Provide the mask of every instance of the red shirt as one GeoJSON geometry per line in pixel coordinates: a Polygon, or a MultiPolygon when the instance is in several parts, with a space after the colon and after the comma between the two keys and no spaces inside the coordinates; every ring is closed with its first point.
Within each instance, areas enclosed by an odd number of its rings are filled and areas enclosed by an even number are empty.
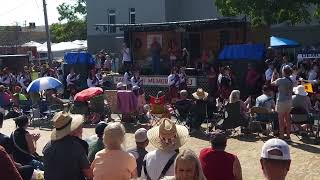
{"type": "Polygon", "coordinates": [[[256,70],[252,69],[247,72],[246,81],[246,85],[249,86],[253,87],[256,83],[260,75],[259,74],[256,70]]]}
{"type": "Polygon", "coordinates": [[[19,173],[13,162],[8,154],[2,146],[0,146],[0,179],[3,180],[22,180],[22,178],[19,173]]]}
{"type": "Polygon", "coordinates": [[[202,150],[201,151],[199,157],[201,164],[205,177],[209,180],[234,180],[233,167],[233,166],[235,159],[235,155],[228,153],[224,151],[217,151],[211,148],[206,148],[202,150]]]}

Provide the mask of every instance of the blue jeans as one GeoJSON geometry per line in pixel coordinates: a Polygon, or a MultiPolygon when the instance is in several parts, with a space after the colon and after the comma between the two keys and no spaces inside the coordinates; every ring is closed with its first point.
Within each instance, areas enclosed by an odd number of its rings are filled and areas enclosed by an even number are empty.
{"type": "Polygon", "coordinates": [[[33,159],[30,163],[30,164],[34,169],[38,169],[42,171],[44,171],[44,167],[43,163],[37,160],[33,159]]]}

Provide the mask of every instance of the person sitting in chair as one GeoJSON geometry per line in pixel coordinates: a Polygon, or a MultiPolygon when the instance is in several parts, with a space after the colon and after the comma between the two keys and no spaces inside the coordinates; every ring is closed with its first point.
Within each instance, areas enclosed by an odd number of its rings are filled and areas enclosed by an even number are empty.
{"type": "Polygon", "coordinates": [[[201,88],[198,88],[196,92],[192,94],[195,100],[194,99],[194,104],[192,108],[192,119],[190,123],[187,124],[189,124],[191,129],[191,133],[199,129],[202,123],[205,119],[207,117],[207,113],[208,93],[206,92],[201,88]]]}
{"type": "Polygon", "coordinates": [[[221,124],[221,129],[224,130],[229,129],[233,129],[240,126],[242,132],[247,126],[248,128],[248,112],[247,103],[248,103],[250,99],[248,98],[244,103],[240,98],[240,91],[238,90],[233,90],[230,95],[229,98],[229,102],[226,106],[226,111],[228,115],[224,120],[222,126],[221,124]]]}
{"type": "MultiPolygon", "coordinates": [[[[275,111],[275,101],[274,101],[272,89],[268,86],[264,85],[262,90],[263,94],[260,96],[256,98],[256,107],[262,107],[266,109],[269,113],[267,114],[259,115],[255,118],[259,121],[269,121],[269,119],[272,119],[273,121],[272,126],[273,124],[274,135],[278,134],[279,126],[277,114],[275,111]]],[[[261,124],[263,131],[266,131],[266,124],[261,124]]]]}
{"type": "MultiPolygon", "coordinates": [[[[300,85],[292,89],[295,95],[292,96],[292,109],[291,114],[308,115],[308,117],[305,122],[308,122],[308,124],[314,124],[314,118],[312,114],[310,113],[313,109],[312,107],[310,98],[308,97],[308,93],[306,92],[304,86],[302,85],[300,85]]],[[[308,126],[310,125],[304,124],[298,129],[303,130],[301,129],[305,130],[310,127],[308,126]]],[[[303,134],[305,134],[305,132],[300,132],[303,134]]]]}
{"type": "Polygon", "coordinates": [[[188,94],[187,90],[181,90],[180,93],[180,100],[177,101],[175,105],[175,106],[177,109],[181,118],[183,119],[181,120],[187,120],[187,118],[190,112],[192,105],[192,101],[188,99],[187,100],[188,94]]]}

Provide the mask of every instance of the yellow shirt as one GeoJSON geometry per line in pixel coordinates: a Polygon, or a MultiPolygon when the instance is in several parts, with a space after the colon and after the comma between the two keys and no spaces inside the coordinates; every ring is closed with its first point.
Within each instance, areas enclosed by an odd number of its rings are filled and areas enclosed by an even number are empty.
{"type": "Polygon", "coordinates": [[[93,180],[130,180],[132,172],[136,169],[137,165],[136,166],[136,161],[134,157],[128,153],[120,150],[109,150],[103,149],[97,153],[93,162],[92,163],[91,167],[93,170],[93,174],[94,176],[93,180]]]}
{"type": "Polygon", "coordinates": [[[39,77],[38,72],[34,71],[32,71],[31,74],[31,79],[34,80],[38,79],[39,77]]]}

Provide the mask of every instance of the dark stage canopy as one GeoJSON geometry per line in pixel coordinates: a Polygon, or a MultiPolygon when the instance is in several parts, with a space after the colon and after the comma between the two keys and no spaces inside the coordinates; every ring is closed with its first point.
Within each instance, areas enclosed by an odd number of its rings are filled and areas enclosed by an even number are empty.
{"type": "Polygon", "coordinates": [[[223,18],[225,19],[206,19],[202,20],[184,21],[173,22],[155,23],[130,24],[96,24],[95,26],[97,31],[105,32],[108,31],[108,28],[111,27],[119,28],[121,31],[142,32],[153,31],[157,31],[174,30],[183,32],[185,31],[198,29],[209,28],[215,28],[224,27],[227,25],[230,27],[235,27],[244,26],[246,23],[246,21],[239,19],[227,18],[223,18]]]}

